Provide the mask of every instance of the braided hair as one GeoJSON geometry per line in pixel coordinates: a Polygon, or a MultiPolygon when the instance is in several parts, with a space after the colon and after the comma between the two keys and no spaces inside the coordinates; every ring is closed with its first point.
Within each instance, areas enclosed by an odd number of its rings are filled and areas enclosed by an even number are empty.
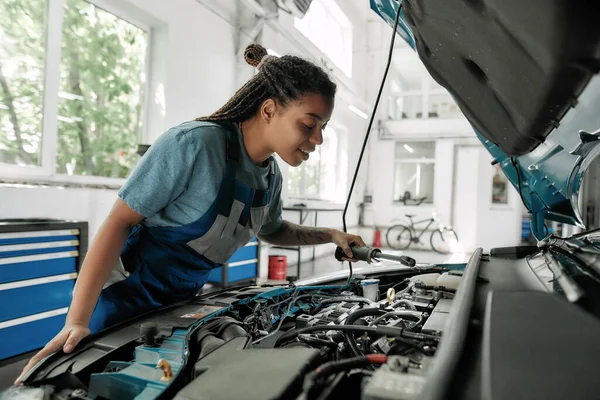
{"type": "Polygon", "coordinates": [[[239,89],[219,110],[207,117],[198,117],[196,121],[227,122],[243,122],[255,115],[263,102],[268,99],[272,99],[284,108],[291,102],[295,101],[308,94],[319,94],[332,103],[336,92],[336,85],[328,76],[324,70],[311,62],[296,56],[287,55],[280,57],[269,56],[264,47],[258,44],[251,44],[246,48],[244,56],[247,63],[257,68],[259,72],[239,89]]]}

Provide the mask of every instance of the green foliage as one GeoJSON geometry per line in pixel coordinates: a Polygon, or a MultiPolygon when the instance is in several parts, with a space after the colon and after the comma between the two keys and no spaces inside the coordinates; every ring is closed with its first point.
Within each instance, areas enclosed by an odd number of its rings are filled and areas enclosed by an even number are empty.
{"type": "MultiPolygon", "coordinates": [[[[146,32],[82,0],[64,0],[64,12],[62,30],[58,123],[57,173],[114,177],[126,177],[138,158],[135,152],[139,135],[144,94],[142,78],[147,41],[146,32]]],[[[35,66],[39,76],[37,80],[27,79],[26,74],[19,73],[10,77],[8,84],[13,97],[17,99],[28,99],[28,104],[18,114],[18,124],[25,138],[26,127],[29,140],[33,131],[37,137],[36,150],[40,147],[41,113],[45,48],[45,20],[47,12],[46,2],[42,0],[4,0],[0,5],[0,63],[6,59],[11,61],[31,58],[37,62],[35,66]]],[[[28,140],[24,140],[22,146],[15,140],[14,127],[10,122],[7,109],[1,108],[0,113],[2,132],[0,139],[0,161],[12,161],[1,151],[10,152],[13,162],[19,162],[17,156],[24,146],[33,144],[28,140]]]]}
{"type": "Polygon", "coordinates": [[[42,104],[44,81],[46,5],[46,0],[3,0],[0,4],[0,162],[27,164],[36,165],[40,163],[42,111],[42,104]]]}

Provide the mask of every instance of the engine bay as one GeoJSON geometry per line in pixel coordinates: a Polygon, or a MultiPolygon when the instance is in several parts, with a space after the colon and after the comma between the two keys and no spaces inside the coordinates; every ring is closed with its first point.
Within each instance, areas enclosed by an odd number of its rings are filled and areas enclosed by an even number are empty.
{"type": "Polygon", "coordinates": [[[399,273],[369,277],[357,275],[347,284],[303,286],[252,286],[200,296],[193,300],[110,330],[98,338],[91,338],[71,354],[54,354],[25,379],[25,386],[10,389],[24,398],[38,398],[35,394],[41,390],[52,399],[144,399],[165,398],[188,399],[228,399],[240,397],[248,399],[324,399],[337,398],[360,399],[415,398],[421,391],[444,330],[444,325],[461,279],[461,269],[434,268],[412,269],[399,273]]]}

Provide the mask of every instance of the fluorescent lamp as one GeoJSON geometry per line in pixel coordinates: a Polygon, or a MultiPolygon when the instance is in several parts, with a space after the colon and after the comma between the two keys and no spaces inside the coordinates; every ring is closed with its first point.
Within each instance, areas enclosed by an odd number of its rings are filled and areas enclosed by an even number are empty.
{"type": "Polygon", "coordinates": [[[403,146],[408,152],[413,153],[414,153],[414,149],[407,144],[404,144],[403,146]]]}
{"type": "Polygon", "coordinates": [[[278,57],[281,57],[280,54],[273,50],[274,49],[269,48],[268,50],[267,48],[267,53],[270,55],[278,57]]]}
{"type": "Polygon", "coordinates": [[[359,116],[364,119],[367,119],[368,117],[368,115],[363,112],[353,105],[351,104],[350,103],[349,108],[350,110],[359,116]]]}

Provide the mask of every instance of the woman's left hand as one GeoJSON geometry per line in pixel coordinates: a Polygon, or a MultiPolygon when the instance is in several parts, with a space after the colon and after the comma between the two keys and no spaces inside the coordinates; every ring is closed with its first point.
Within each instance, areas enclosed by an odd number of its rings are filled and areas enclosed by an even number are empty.
{"type": "Polygon", "coordinates": [[[343,258],[344,261],[357,262],[358,260],[352,258],[353,254],[351,250],[351,245],[362,246],[367,246],[363,240],[360,236],[346,233],[338,230],[333,230],[331,236],[332,242],[343,249],[345,254],[348,256],[343,258]]]}

